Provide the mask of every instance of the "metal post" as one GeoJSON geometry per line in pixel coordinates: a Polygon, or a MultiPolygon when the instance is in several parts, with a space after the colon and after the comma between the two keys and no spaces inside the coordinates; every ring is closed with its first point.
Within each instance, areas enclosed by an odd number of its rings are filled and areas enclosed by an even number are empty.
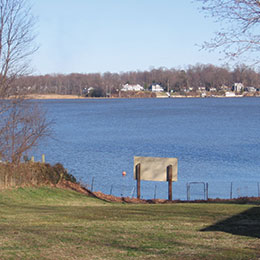
{"type": "Polygon", "coordinates": [[[111,185],[110,191],[110,195],[112,195],[113,187],[113,185],[111,185]]]}
{"type": "Polygon", "coordinates": [[[230,199],[232,199],[232,195],[233,187],[233,182],[231,182],[230,191],[230,199]]]}
{"type": "Polygon", "coordinates": [[[154,199],[156,199],[156,194],[157,196],[156,192],[157,194],[157,185],[155,185],[154,194],[154,199]]]}
{"type": "Polygon", "coordinates": [[[187,201],[191,200],[190,199],[190,187],[189,183],[186,184],[187,190],[187,201]]]}
{"type": "Polygon", "coordinates": [[[260,189],[259,182],[257,183],[258,189],[258,197],[260,197],[260,189]]]}
{"type": "Polygon", "coordinates": [[[94,176],[92,179],[91,190],[91,192],[93,192],[94,184],[94,176]]]}
{"type": "Polygon", "coordinates": [[[209,186],[207,182],[206,184],[206,200],[208,200],[208,186],[209,186]]]}
{"type": "Polygon", "coordinates": [[[204,182],[202,182],[204,189],[204,200],[206,200],[206,186],[204,182]]]}
{"type": "Polygon", "coordinates": [[[141,175],[140,177],[141,173],[141,165],[140,163],[136,165],[136,172],[137,188],[137,197],[139,200],[141,196],[140,193],[141,195],[140,190],[140,183],[141,175]]]}
{"type": "Polygon", "coordinates": [[[167,173],[168,189],[168,200],[171,201],[172,201],[172,165],[169,165],[167,168],[167,173]]]}
{"type": "Polygon", "coordinates": [[[137,187],[134,186],[131,193],[131,197],[133,198],[134,197],[135,189],[137,187]]]}

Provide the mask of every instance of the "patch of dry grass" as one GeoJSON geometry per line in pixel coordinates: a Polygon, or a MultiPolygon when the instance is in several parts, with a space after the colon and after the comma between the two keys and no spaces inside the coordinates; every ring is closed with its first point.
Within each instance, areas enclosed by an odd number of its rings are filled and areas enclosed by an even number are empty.
{"type": "Polygon", "coordinates": [[[260,226],[260,219],[259,207],[251,205],[207,204],[187,204],[137,205],[107,203],[70,191],[53,188],[43,187],[39,188],[27,188],[0,192],[0,259],[146,259],[258,259],[260,255],[260,238],[255,235],[236,234],[235,229],[245,229],[253,223],[256,231],[260,226]],[[247,219],[242,226],[236,226],[234,222],[234,228],[211,231],[200,231],[217,223],[226,223],[222,220],[231,219],[235,216],[241,216],[239,220],[247,219]],[[253,215],[258,221],[250,222],[250,214],[240,213],[249,212],[252,208],[256,209],[253,215]]]}

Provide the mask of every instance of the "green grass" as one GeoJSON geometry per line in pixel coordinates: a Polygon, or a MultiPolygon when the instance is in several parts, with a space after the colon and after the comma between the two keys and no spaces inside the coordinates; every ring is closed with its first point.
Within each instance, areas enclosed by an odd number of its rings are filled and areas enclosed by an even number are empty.
{"type": "Polygon", "coordinates": [[[185,204],[143,205],[136,205],[109,203],[90,198],[75,192],[53,188],[43,187],[0,191],[0,259],[260,259],[260,239],[257,233],[260,227],[260,215],[256,215],[259,211],[259,207],[252,205],[204,204],[185,204]],[[205,231],[200,231],[213,225],[221,221],[219,230],[205,231]],[[233,218],[237,215],[240,222],[222,222],[226,219],[233,218]],[[252,233],[246,232],[245,228],[252,228],[252,233]],[[249,222],[252,216],[256,217],[254,221],[249,222]],[[240,215],[244,211],[252,213],[240,215]]]}

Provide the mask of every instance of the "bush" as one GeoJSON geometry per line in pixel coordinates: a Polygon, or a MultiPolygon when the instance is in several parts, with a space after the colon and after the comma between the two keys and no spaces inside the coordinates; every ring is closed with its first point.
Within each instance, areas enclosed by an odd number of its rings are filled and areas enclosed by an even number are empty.
{"type": "Polygon", "coordinates": [[[56,184],[62,180],[66,180],[74,183],[78,183],[77,182],[76,178],[65,169],[62,164],[58,163],[53,166],[49,164],[47,164],[36,162],[29,162],[25,163],[22,163],[18,165],[15,165],[11,163],[0,163],[0,188],[6,188],[11,186],[44,185],[56,184]]]}

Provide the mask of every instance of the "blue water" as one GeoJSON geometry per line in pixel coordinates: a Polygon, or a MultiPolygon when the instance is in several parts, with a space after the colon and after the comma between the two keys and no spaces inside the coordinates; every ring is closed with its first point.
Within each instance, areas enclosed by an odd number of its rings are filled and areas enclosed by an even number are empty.
{"type": "MultiPolygon", "coordinates": [[[[48,111],[48,118],[55,120],[53,139],[48,139],[39,149],[36,154],[40,160],[40,154],[44,153],[48,162],[52,163],[61,162],[74,175],[81,181],[91,186],[93,180],[93,189],[119,196],[130,196],[135,193],[135,182],[133,178],[133,156],[177,157],[179,161],[178,180],[173,186],[173,198],[186,199],[186,182],[201,181],[209,183],[209,197],[229,198],[230,194],[230,185],[233,181],[233,196],[258,196],[257,182],[260,182],[260,98],[214,98],[210,99],[113,99],[91,100],[59,100],[39,101],[48,111]],[[122,171],[127,171],[127,176],[122,178],[122,171]]],[[[143,198],[167,198],[167,183],[142,181],[141,193],[143,198]]],[[[193,198],[200,198],[204,195],[200,185],[194,185],[191,191],[193,198]]]]}

